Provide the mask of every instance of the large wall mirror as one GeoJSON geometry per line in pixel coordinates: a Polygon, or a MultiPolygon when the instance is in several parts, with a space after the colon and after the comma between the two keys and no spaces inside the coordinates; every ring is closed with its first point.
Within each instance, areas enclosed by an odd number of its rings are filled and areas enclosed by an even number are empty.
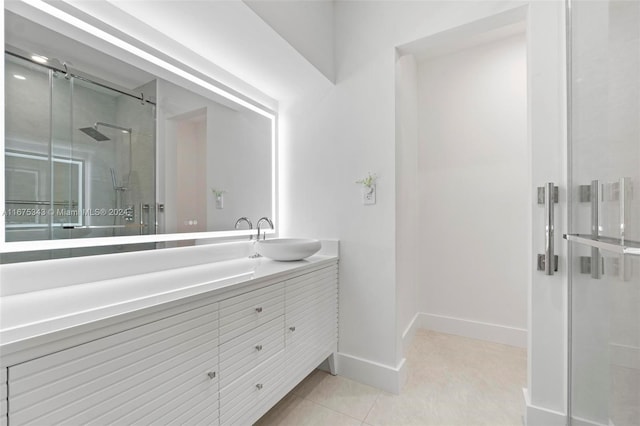
{"type": "Polygon", "coordinates": [[[5,9],[5,52],[4,225],[3,258],[23,252],[64,248],[93,247],[96,254],[122,250],[123,244],[135,244],[136,249],[154,248],[159,241],[240,236],[249,233],[246,221],[236,222],[244,216],[254,223],[261,217],[273,218],[275,214],[275,112],[250,100],[236,102],[237,96],[226,96],[224,91],[193,90],[193,85],[181,84],[181,78],[167,79],[75,40],[36,20],[5,9]]]}

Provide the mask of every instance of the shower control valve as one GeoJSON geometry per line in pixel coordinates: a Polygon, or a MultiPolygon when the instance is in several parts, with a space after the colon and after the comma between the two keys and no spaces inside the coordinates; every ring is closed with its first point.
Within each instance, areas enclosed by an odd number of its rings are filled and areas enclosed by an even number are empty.
{"type": "Polygon", "coordinates": [[[124,217],[126,222],[133,222],[135,218],[135,209],[134,205],[128,205],[126,208],[124,217]]]}

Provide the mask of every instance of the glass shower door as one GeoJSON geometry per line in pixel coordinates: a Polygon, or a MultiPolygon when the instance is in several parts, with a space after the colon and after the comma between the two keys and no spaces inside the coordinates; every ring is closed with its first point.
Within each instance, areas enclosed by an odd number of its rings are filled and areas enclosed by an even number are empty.
{"type": "Polygon", "coordinates": [[[155,113],[153,105],[111,89],[79,78],[71,77],[67,82],[70,90],[55,97],[55,79],[53,103],[62,106],[62,111],[57,118],[53,113],[53,147],[66,162],[65,167],[58,166],[57,176],[65,190],[61,191],[62,198],[56,202],[67,205],[71,215],[67,217],[55,217],[61,225],[54,228],[60,236],[66,237],[65,232],[70,232],[70,237],[101,237],[150,234],[155,233],[155,113]]]}
{"type": "Polygon", "coordinates": [[[570,165],[571,205],[569,229],[570,253],[571,338],[570,375],[570,418],[573,425],[610,425],[621,426],[640,425],[640,114],[640,3],[631,1],[573,1],[570,7],[571,18],[570,127],[570,165]]]}
{"type": "Polygon", "coordinates": [[[49,149],[51,110],[50,89],[51,71],[21,59],[5,55],[5,104],[13,107],[5,109],[5,210],[3,219],[6,227],[6,241],[23,241],[49,239],[51,232],[49,210],[51,206],[51,170],[49,149]]]}
{"type": "MultiPolygon", "coordinates": [[[[154,104],[72,74],[39,64],[13,54],[5,53],[5,104],[10,105],[5,116],[5,208],[6,241],[20,241],[156,234],[155,118],[154,104]]],[[[149,97],[156,89],[149,84],[144,87],[149,97]]]]}

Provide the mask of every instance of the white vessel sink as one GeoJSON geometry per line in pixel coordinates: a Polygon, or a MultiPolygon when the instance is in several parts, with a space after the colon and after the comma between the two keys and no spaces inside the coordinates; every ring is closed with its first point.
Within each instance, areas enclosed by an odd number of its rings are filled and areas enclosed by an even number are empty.
{"type": "Polygon", "coordinates": [[[275,239],[258,241],[255,246],[256,252],[264,257],[279,261],[292,261],[301,260],[318,252],[321,247],[321,242],[316,239],[307,239],[284,238],[280,239],[275,239]]]}

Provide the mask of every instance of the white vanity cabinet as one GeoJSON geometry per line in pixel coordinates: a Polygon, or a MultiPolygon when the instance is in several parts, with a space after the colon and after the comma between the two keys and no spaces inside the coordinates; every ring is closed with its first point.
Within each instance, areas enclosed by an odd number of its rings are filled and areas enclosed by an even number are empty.
{"type": "Polygon", "coordinates": [[[131,425],[248,425],[256,421],[324,360],[337,351],[337,260],[331,260],[276,276],[268,275],[239,287],[232,285],[165,311],[167,316],[160,315],[111,333],[33,359],[29,358],[1,369],[0,425],[131,425]]]}
{"type": "Polygon", "coordinates": [[[215,303],[208,305],[23,363],[8,368],[9,403],[9,425],[51,425],[64,424],[75,425],[136,424],[218,424],[218,305],[215,303]]]}
{"type": "Polygon", "coordinates": [[[285,288],[285,331],[286,343],[285,360],[287,367],[288,380],[296,384],[310,373],[309,364],[319,364],[331,354],[337,352],[338,322],[338,308],[337,267],[330,267],[318,271],[312,274],[303,275],[287,281],[285,288]]]}
{"type": "Polygon", "coordinates": [[[221,301],[220,389],[220,421],[221,425],[234,424],[250,424],[257,410],[258,400],[272,388],[272,376],[279,376],[279,365],[284,347],[284,281],[263,288],[221,301]]]}
{"type": "Polygon", "coordinates": [[[220,365],[220,425],[249,425],[256,421],[324,360],[337,350],[337,264],[330,265],[253,292],[222,301],[220,317],[221,329],[220,365]],[[223,324],[233,324],[227,318],[233,318],[237,325],[228,327],[234,338],[226,340],[227,333],[222,331],[223,324]],[[249,329],[243,326],[250,322],[255,326],[249,329]],[[239,330],[244,330],[243,334],[237,335],[239,330]]]}

